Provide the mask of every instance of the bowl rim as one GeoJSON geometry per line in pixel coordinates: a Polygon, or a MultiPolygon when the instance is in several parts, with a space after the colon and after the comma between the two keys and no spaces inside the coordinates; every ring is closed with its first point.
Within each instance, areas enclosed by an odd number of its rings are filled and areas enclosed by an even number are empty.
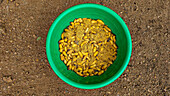
{"type": "Polygon", "coordinates": [[[63,12],[55,19],[50,28],[48,32],[48,34],[46,40],[46,50],[47,58],[51,67],[57,76],[62,80],[68,84],[74,87],[84,89],[95,89],[103,87],[110,84],[114,81],[123,73],[127,66],[130,60],[131,55],[132,51],[132,45],[131,36],[129,30],[127,26],[123,20],[119,15],[109,8],[102,5],[91,3],[83,3],[85,4],[80,4],[73,6],[69,8],[63,12]],[[52,57],[50,51],[50,41],[52,34],[53,31],[56,25],[60,20],[62,17],[66,15],[70,12],[79,8],[84,8],[86,7],[91,7],[100,9],[110,13],[115,17],[122,26],[125,31],[125,33],[127,37],[127,45],[129,45],[127,51],[127,55],[125,59],[125,63],[124,63],[116,74],[107,80],[103,82],[95,84],[89,84],[89,85],[77,83],[73,81],[70,80],[60,73],[57,68],[56,68],[54,63],[52,59],[52,57]]]}

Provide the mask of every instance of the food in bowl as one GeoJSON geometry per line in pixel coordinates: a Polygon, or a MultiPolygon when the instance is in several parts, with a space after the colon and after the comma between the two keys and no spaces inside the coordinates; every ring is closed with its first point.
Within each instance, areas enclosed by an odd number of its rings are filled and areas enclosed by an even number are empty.
{"type": "Polygon", "coordinates": [[[85,4],[80,4],[67,9],[58,16],[52,24],[49,30],[46,41],[46,52],[49,63],[51,67],[57,76],[62,80],[68,84],[74,87],[84,89],[95,89],[100,88],[112,83],[113,82],[124,72],[129,62],[131,55],[132,49],[132,45],[131,36],[128,28],[124,21],[123,21],[119,15],[112,10],[104,6],[97,4],[93,4],[87,3],[85,4]],[[59,45],[59,40],[61,40],[61,35],[66,27],[70,25],[69,23],[74,21],[75,18],[84,18],[99,19],[103,21],[104,21],[105,25],[107,25],[116,36],[116,44],[118,47],[116,56],[116,60],[111,64],[103,74],[98,76],[90,76],[84,77],[77,75],[74,71],[70,70],[67,70],[67,66],[64,63],[60,58],[59,45]]]}
{"type": "Polygon", "coordinates": [[[99,19],[96,20],[87,18],[80,18],[76,19],[72,22],[70,24],[64,31],[61,36],[61,40],[59,42],[59,51],[61,52],[60,57],[60,58],[65,64],[68,68],[68,70],[72,70],[78,74],[80,76],[86,77],[89,76],[100,75],[104,73],[111,64],[113,64],[113,62],[116,58],[117,53],[116,36],[112,33],[110,28],[106,25],[105,25],[103,21],[99,19]]]}

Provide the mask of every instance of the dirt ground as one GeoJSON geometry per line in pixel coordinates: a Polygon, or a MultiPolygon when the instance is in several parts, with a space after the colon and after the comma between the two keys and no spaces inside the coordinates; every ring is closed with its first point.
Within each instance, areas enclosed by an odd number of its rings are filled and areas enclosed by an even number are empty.
{"type": "Polygon", "coordinates": [[[169,47],[170,41],[167,39],[170,38],[168,31],[168,12],[169,0],[0,0],[0,96],[169,96],[170,92],[169,72],[170,68],[169,63],[169,47]],[[63,11],[69,7],[79,3],[83,3],[85,2],[95,2],[107,6],[111,8],[121,16],[126,22],[131,32],[133,40],[133,53],[129,64],[126,70],[119,79],[108,86],[97,90],[84,90],[76,89],[67,85],[57,77],[51,69],[46,58],[45,47],[45,43],[46,35],[50,26],[53,21],[59,13],[63,11]]]}

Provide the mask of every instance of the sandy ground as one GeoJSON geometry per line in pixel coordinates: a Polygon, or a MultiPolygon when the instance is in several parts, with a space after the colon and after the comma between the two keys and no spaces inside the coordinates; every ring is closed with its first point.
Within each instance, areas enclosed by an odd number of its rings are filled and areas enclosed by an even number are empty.
{"type": "Polygon", "coordinates": [[[170,41],[167,39],[170,38],[168,31],[168,10],[169,0],[92,0],[32,0],[0,0],[0,96],[169,96],[170,92],[169,72],[170,69],[169,64],[169,47],[170,41]],[[126,70],[117,81],[104,88],[96,90],[80,90],[69,86],[59,79],[53,72],[48,64],[48,61],[46,60],[45,47],[45,43],[46,35],[51,24],[58,14],[63,11],[69,7],[76,4],[86,2],[92,2],[90,1],[99,3],[107,6],[111,8],[117,12],[126,22],[130,29],[133,40],[133,54],[130,62],[126,70]]]}

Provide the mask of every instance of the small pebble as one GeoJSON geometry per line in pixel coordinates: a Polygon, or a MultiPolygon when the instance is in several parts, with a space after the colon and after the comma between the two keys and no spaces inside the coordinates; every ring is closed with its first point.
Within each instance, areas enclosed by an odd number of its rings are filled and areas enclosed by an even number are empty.
{"type": "Polygon", "coordinates": [[[0,26],[0,33],[3,33],[1,34],[6,35],[5,30],[5,28],[1,28],[0,26]]]}
{"type": "Polygon", "coordinates": [[[36,35],[34,33],[33,37],[36,38],[36,35]]]}
{"type": "Polygon", "coordinates": [[[111,92],[106,92],[109,94],[111,94],[111,92]]]}
{"type": "Polygon", "coordinates": [[[9,0],[7,1],[13,2],[16,0],[9,0]]]}
{"type": "Polygon", "coordinates": [[[3,77],[3,81],[4,81],[9,83],[13,81],[11,76],[9,76],[5,77],[7,76],[3,77]]]}
{"type": "Polygon", "coordinates": [[[16,3],[15,6],[17,7],[21,4],[18,3],[16,3]]]}

